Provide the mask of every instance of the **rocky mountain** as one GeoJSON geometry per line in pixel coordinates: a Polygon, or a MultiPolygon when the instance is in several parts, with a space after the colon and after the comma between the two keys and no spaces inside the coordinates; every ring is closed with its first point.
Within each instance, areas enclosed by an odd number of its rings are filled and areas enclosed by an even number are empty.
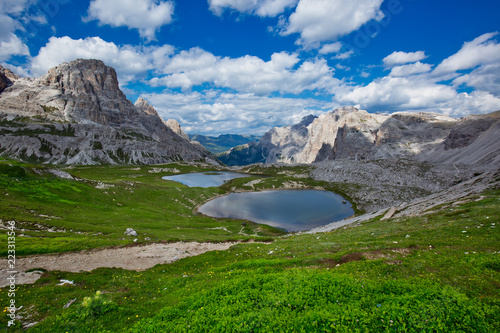
{"type": "Polygon", "coordinates": [[[248,142],[257,141],[260,139],[260,136],[248,135],[226,134],[222,134],[218,136],[206,136],[198,134],[188,135],[192,141],[198,142],[205,147],[205,148],[213,153],[221,153],[229,150],[233,147],[248,143],[248,142]]]}
{"type": "Polygon", "coordinates": [[[189,137],[183,130],[177,120],[173,119],[169,119],[165,121],[164,119],[160,117],[155,108],[152,106],[145,100],[140,96],[134,104],[135,107],[150,115],[156,116],[160,118],[165,125],[169,128],[175,133],[181,137],[189,141],[189,137]]]}
{"type": "Polygon", "coordinates": [[[475,164],[500,164],[500,112],[483,115],[478,115],[457,119],[434,113],[415,113],[401,112],[390,114],[375,114],[352,107],[344,107],[316,117],[310,116],[306,117],[297,125],[273,128],[258,141],[234,148],[218,158],[227,165],[241,165],[258,162],[267,163],[312,163],[330,160],[347,160],[410,159],[429,162],[475,164]]]}
{"type": "Polygon", "coordinates": [[[177,122],[165,122],[145,100],[139,99],[134,106],[120,90],[115,70],[105,65],[102,61],[78,59],[69,63],[64,63],[49,70],[47,74],[37,79],[21,78],[0,66],[0,147],[0,154],[17,159],[57,164],[97,164],[101,163],[122,164],[150,164],[163,163],[176,160],[203,160],[215,162],[213,155],[201,146],[193,144],[189,141],[177,122]]]}
{"type": "Polygon", "coordinates": [[[15,81],[20,78],[20,77],[8,69],[4,68],[0,65],[0,93],[6,89],[6,88],[11,86],[13,85],[13,81],[15,81]]]}

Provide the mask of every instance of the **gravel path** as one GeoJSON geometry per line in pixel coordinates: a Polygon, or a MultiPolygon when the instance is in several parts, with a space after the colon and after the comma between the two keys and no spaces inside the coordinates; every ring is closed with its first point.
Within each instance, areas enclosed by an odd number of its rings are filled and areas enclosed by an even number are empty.
{"type": "MultiPolygon", "coordinates": [[[[42,271],[25,273],[26,271],[38,268],[50,271],[56,270],[73,272],[88,271],[103,267],[113,267],[139,271],[148,269],[158,264],[167,264],[189,256],[195,256],[209,251],[222,250],[226,250],[237,243],[233,242],[223,243],[216,243],[179,242],[175,243],[158,243],[139,246],[114,248],[96,249],[77,252],[56,254],[38,255],[16,258],[15,268],[18,273],[16,275],[16,285],[33,283],[41,276],[42,271]]],[[[0,269],[0,287],[5,287],[10,283],[7,279],[10,275],[6,269],[0,269]]],[[[7,259],[1,259],[1,267],[7,267],[7,259]]]]}

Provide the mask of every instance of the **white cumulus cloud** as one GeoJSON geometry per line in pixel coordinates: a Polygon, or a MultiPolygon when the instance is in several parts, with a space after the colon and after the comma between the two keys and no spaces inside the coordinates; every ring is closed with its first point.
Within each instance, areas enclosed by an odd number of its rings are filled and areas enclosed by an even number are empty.
{"type": "Polygon", "coordinates": [[[456,86],[466,85],[474,88],[481,91],[487,91],[497,96],[500,96],[500,63],[495,63],[497,64],[492,64],[481,66],[475,69],[468,74],[463,75],[455,79],[452,83],[456,86]]]}
{"type": "Polygon", "coordinates": [[[5,38],[0,41],[0,61],[5,61],[10,59],[14,55],[20,55],[29,56],[30,54],[29,50],[26,44],[24,44],[15,34],[11,33],[5,38]]]}
{"type": "Polygon", "coordinates": [[[137,29],[142,37],[149,40],[155,39],[156,32],[159,28],[172,22],[172,16],[174,12],[174,3],[170,1],[140,0],[92,0],[88,9],[88,16],[85,20],[96,20],[103,25],[109,25],[113,27],[120,27],[125,26],[131,29],[137,29]]]}
{"type": "Polygon", "coordinates": [[[500,44],[493,38],[498,35],[498,32],[484,34],[469,42],[464,43],[461,49],[455,54],[442,61],[434,70],[434,74],[440,74],[453,73],[460,70],[471,69],[481,65],[485,65],[500,62],[500,44]]]}
{"type": "Polygon", "coordinates": [[[298,0],[208,0],[210,10],[216,15],[220,16],[226,10],[232,10],[244,13],[252,14],[263,17],[273,17],[284,12],[286,8],[295,6],[298,0]]]}
{"type": "Polygon", "coordinates": [[[151,103],[164,119],[176,118],[187,133],[196,133],[208,135],[216,135],[224,133],[245,134],[262,134],[275,126],[281,126],[294,124],[300,121],[302,117],[311,114],[317,115],[330,110],[338,106],[326,102],[313,99],[259,96],[249,93],[225,93],[220,91],[211,90],[202,92],[176,93],[169,91],[152,94],[146,94],[140,95],[151,103]]]}
{"type": "Polygon", "coordinates": [[[391,54],[383,59],[383,62],[385,66],[389,67],[411,63],[413,63],[422,60],[426,58],[425,51],[409,52],[396,51],[391,54]]]}
{"type": "Polygon", "coordinates": [[[372,81],[369,85],[364,86],[357,86],[353,87],[346,92],[337,96],[338,101],[349,104],[358,104],[364,109],[378,111],[413,110],[431,109],[435,110],[440,104],[456,97],[456,91],[451,87],[434,83],[420,78],[393,77],[389,76],[372,81]]]}
{"type": "Polygon", "coordinates": [[[32,73],[36,76],[44,75],[49,69],[62,63],[71,61],[78,58],[102,60],[107,65],[115,68],[119,76],[120,84],[124,84],[131,80],[135,80],[140,76],[162,64],[165,58],[169,56],[174,50],[172,46],[166,45],[159,47],[137,47],[129,45],[119,46],[111,42],[105,41],[99,37],[88,37],[84,39],[73,39],[66,36],[64,37],[51,37],[46,45],[40,49],[39,54],[32,59],[31,68],[32,73]]]}
{"type": "Polygon", "coordinates": [[[162,68],[165,76],[153,79],[149,82],[155,86],[163,86],[174,88],[190,89],[194,86],[209,83],[217,87],[233,89],[242,92],[248,92],[260,95],[265,95],[273,92],[292,93],[298,94],[306,90],[326,89],[336,85],[339,81],[333,77],[333,69],[329,67],[324,59],[318,59],[301,62],[297,54],[284,52],[274,53],[269,61],[265,61],[257,57],[248,55],[239,58],[219,57],[199,48],[193,48],[187,51],[182,51],[171,58],[170,62],[162,68]]]}
{"type": "Polygon", "coordinates": [[[338,53],[342,48],[342,43],[340,42],[334,42],[336,43],[332,43],[323,45],[319,51],[320,54],[325,54],[338,53]]]}
{"type": "Polygon", "coordinates": [[[16,35],[16,30],[23,30],[22,24],[20,23],[18,19],[27,8],[27,0],[5,0],[0,2],[0,61],[6,61],[15,55],[29,56],[30,54],[28,46],[16,35]]]}
{"type": "Polygon", "coordinates": [[[499,34],[496,32],[484,34],[469,42],[464,43],[458,52],[443,60],[431,73],[435,80],[445,80],[454,79],[453,84],[456,88],[464,85],[475,88],[476,90],[488,92],[500,97],[500,44],[495,38],[499,34]]]}
{"type": "Polygon", "coordinates": [[[341,0],[300,0],[295,10],[291,15],[281,32],[284,36],[296,33],[300,34],[299,44],[310,45],[316,43],[333,40],[357,30],[366,23],[373,19],[380,20],[385,16],[380,9],[383,0],[351,0],[347,1],[341,0]]]}
{"type": "Polygon", "coordinates": [[[471,93],[459,93],[455,98],[448,101],[442,106],[441,111],[448,115],[456,117],[462,117],[471,114],[482,114],[500,110],[500,99],[486,91],[474,91],[471,93]]]}
{"type": "Polygon", "coordinates": [[[413,75],[423,73],[430,72],[432,68],[431,64],[422,63],[419,61],[416,63],[393,67],[389,75],[395,77],[401,77],[413,75]]]}

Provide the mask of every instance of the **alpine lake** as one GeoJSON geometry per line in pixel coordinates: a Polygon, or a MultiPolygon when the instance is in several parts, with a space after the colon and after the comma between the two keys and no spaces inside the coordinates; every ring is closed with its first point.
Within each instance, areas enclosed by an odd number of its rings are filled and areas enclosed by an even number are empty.
{"type": "MultiPolygon", "coordinates": [[[[341,220],[353,215],[354,211],[350,203],[339,195],[328,191],[305,189],[294,189],[290,190],[269,190],[254,192],[244,192],[232,193],[212,199],[199,207],[197,212],[211,217],[220,218],[229,218],[253,221],[257,223],[264,224],[290,232],[302,231],[307,230],[341,220]]],[[[250,175],[233,172],[201,172],[161,177],[165,180],[175,181],[191,187],[217,187],[232,179],[246,177],[250,175]]]]}

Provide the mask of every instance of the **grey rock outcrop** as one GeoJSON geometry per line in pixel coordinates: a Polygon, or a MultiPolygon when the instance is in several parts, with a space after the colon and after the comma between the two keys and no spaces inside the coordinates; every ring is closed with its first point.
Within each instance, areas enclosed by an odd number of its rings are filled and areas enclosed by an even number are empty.
{"type": "Polygon", "coordinates": [[[131,228],[127,228],[125,232],[124,231],[124,235],[129,236],[137,237],[136,236],[138,235],[136,231],[135,230],[131,228]]]}
{"type": "Polygon", "coordinates": [[[200,160],[215,161],[213,155],[203,148],[190,142],[170,129],[158,115],[155,110],[147,112],[133,105],[119,88],[116,73],[113,68],[106,66],[102,61],[78,59],[69,63],[64,63],[49,70],[47,74],[37,79],[18,78],[0,94],[0,151],[2,155],[18,159],[58,164],[154,164],[180,160],[200,160]]]}
{"type": "Polygon", "coordinates": [[[500,112],[487,115],[469,116],[460,120],[436,113],[415,113],[401,112],[390,114],[374,114],[351,107],[343,107],[315,118],[310,116],[305,118],[297,125],[273,128],[265,134],[258,143],[249,144],[245,147],[238,147],[219,157],[221,161],[229,165],[242,165],[247,162],[282,163],[315,163],[328,160],[344,160],[411,159],[422,161],[446,163],[485,164],[500,163],[500,140],[496,139],[500,133],[500,112]]]}
{"type": "Polygon", "coordinates": [[[160,117],[155,108],[149,104],[146,100],[141,97],[140,96],[134,104],[135,107],[140,110],[150,115],[160,117]]]}
{"type": "Polygon", "coordinates": [[[165,123],[166,126],[168,127],[175,133],[186,140],[190,141],[189,136],[189,135],[184,132],[177,120],[173,119],[168,119],[165,123]]]}
{"type": "Polygon", "coordinates": [[[427,161],[444,164],[473,164],[497,166],[500,165],[500,111],[488,114],[467,116],[459,120],[442,143],[433,146],[429,149],[421,152],[417,157],[418,160],[427,161]]]}
{"type": "MultiPolygon", "coordinates": [[[[154,107],[149,104],[146,100],[141,97],[140,96],[136,102],[135,102],[134,106],[140,110],[150,115],[160,117],[158,113],[154,107]]],[[[166,121],[162,118],[161,118],[164,124],[172,130],[176,134],[185,139],[189,141],[189,135],[184,132],[177,120],[173,119],[169,119],[166,121]]]]}
{"type": "Polygon", "coordinates": [[[6,68],[0,65],[0,93],[3,91],[8,87],[12,86],[14,81],[15,82],[18,78],[19,80],[19,76],[13,73],[13,72],[6,68]]]}

